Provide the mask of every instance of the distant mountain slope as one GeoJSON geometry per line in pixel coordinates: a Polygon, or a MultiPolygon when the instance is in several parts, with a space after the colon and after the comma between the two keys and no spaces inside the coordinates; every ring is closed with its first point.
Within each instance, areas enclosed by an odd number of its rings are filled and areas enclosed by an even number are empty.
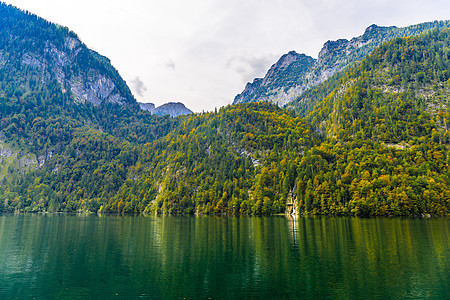
{"type": "Polygon", "coordinates": [[[399,215],[423,215],[427,214],[446,215],[450,213],[450,129],[448,123],[450,119],[450,29],[438,30],[437,28],[417,37],[397,38],[379,47],[358,66],[347,71],[332,85],[325,82],[318,87],[318,91],[330,90],[314,107],[306,118],[316,131],[324,135],[325,141],[305,152],[298,166],[299,175],[297,189],[299,210],[316,214],[399,215]]]}
{"type": "Polygon", "coordinates": [[[442,28],[450,26],[450,21],[436,21],[402,28],[398,28],[394,26],[388,27],[382,27],[374,25],[368,27],[363,35],[350,40],[342,39],[335,41],[329,41],[325,43],[316,60],[312,58],[292,51],[287,54],[282,56],[278,62],[272,66],[264,78],[256,78],[252,83],[248,83],[243,92],[235,97],[233,104],[250,102],[267,101],[281,105],[284,105],[294,100],[310,88],[319,84],[338,72],[353,65],[355,62],[360,61],[368,54],[384,42],[388,41],[396,37],[413,36],[435,27],[442,28]]]}
{"type": "Polygon", "coordinates": [[[0,2],[0,77],[3,83],[2,89],[11,89],[25,93],[40,89],[54,83],[58,84],[63,92],[67,92],[74,101],[89,102],[98,105],[104,102],[123,104],[135,102],[130,90],[115,68],[111,66],[108,59],[89,49],[82,43],[74,33],[63,27],[51,23],[34,15],[26,13],[0,2]]]}
{"type": "Polygon", "coordinates": [[[172,118],[177,117],[183,115],[188,115],[193,113],[190,109],[186,108],[184,104],[179,102],[169,102],[157,107],[152,103],[139,103],[141,109],[148,111],[153,114],[160,115],[158,116],[170,115],[172,118]]]}
{"type": "Polygon", "coordinates": [[[280,58],[278,62],[271,67],[264,78],[256,78],[252,83],[248,83],[243,92],[235,97],[233,104],[264,101],[268,101],[276,103],[282,103],[281,98],[289,96],[286,93],[296,93],[301,94],[307,86],[298,84],[299,77],[307,76],[309,70],[314,66],[316,60],[311,57],[291,51],[280,58]]]}

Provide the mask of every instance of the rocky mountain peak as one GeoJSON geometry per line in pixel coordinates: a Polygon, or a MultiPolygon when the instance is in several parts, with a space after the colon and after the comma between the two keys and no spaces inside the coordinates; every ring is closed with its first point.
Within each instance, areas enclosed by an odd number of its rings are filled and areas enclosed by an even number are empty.
{"type": "Polygon", "coordinates": [[[281,57],[277,63],[272,67],[274,67],[278,69],[284,69],[295,61],[303,58],[307,56],[304,54],[298,54],[298,53],[294,51],[291,51],[281,57]]]}
{"type": "Polygon", "coordinates": [[[318,58],[319,62],[326,60],[335,55],[337,51],[341,50],[341,48],[346,46],[347,45],[349,41],[346,39],[338,39],[340,40],[332,41],[327,41],[323,46],[323,47],[319,53],[318,58]]]}
{"type": "Polygon", "coordinates": [[[291,51],[284,55],[274,64],[271,67],[264,78],[256,78],[252,83],[248,83],[242,93],[236,96],[233,103],[240,103],[260,101],[270,101],[281,104],[285,103],[287,92],[283,90],[274,91],[277,86],[283,86],[289,88],[296,85],[298,80],[298,74],[302,74],[314,64],[315,59],[304,54],[300,54],[294,51],[291,51]]]}
{"type": "Polygon", "coordinates": [[[304,54],[299,54],[295,51],[291,51],[279,58],[278,62],[273,65],[272,66],[267,73],[262,82],[262,85],[267,85],[273,82],[279,72],[284,72],[289,66],[293,66],[295,64],[293,63],[302,64],[308,64],[307,60],[312,59],[304,54]]]}
{"type": "Polygon", "coordinates": [[[378,25],[374,24],[370,25],[370,26],[366,28],[365,33],[365,34],[369,34],[369,33],[374,31],[378,29],[379,27],[378,25]]]}
{"type": "Polygon", "coordinates": [[[179,102],[169,102],[157,107],[152,103],[139,103],[141,109],[148,111],[153,114],[159,115],[160,116],[169,115],[174,118],[175,117],[177,117],[181,115],[188,115],[193,113],[190,109],[186,108],[186,107],[183,103],[179,102]]]}

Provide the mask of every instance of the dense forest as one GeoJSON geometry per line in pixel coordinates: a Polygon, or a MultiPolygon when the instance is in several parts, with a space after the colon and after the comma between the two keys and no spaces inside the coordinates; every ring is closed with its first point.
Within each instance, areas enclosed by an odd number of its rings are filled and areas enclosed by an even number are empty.
{"type": "Polygon", "coordinates": [[[146,199],[144,204],[145,212],[180,213],[184,212],[193,213],[271,214],[284,212],[286,202],[291,195],[296,176],[295,164],[303,152],[316,143],[315,135],[309,125],[293,113],[265,103],[228,106],[215,113],[204,114],[187,118],[177,129],[164,138],[146,146],[143,151],[136,167],[131,170],[130,179],[119,191],[118,196],[112,203],[105,206],[104,211],[121,211],[122,207],[128,207],[134,211],[139,211],[141,199],[146,199]]]}
{"type": "MultiPolygon", "coordinates": [[[[362,62],[360,66],[347,72],[339,80],[339,84],[305,117],[313,126],[326,135],[325,141],[306,152],[299,165],[301,170],[297,190],[300,208],[304,211],[323,214],[398,215],[416,215],[424,213],[446,215],[450,204],[449,175],[449,133],[447,124],[450,114],[448,107],[450,83],[448,73],[450,67],[449,58],[450,31],[436,29],[421,36],[395,39],[378,48],[362,62]],[[312,167],[319,164],[319,168],[312,167]]],[[[335,85],[326,83],[323,87],[335,85]]]]}
{"type": "Polygon", "coordinates": [[[377,48],[354,67],[339,73],[306,92],[304,97],[286,109],[267,103],[254,103],[231,105],[212,112],[174,118],[155,116],[141,109],[116,71],[105,58],[89,50],[80,41],[78,52],[67,46],[67,37],[78,39],[70,31],[0,3],[0,23],[7,27],[9,23],[22,22],[4,31],[0,48],[0,210],[7,212],[72,212],[83,211],[108,213],[227,214],[255,215],[285,213],[287,204],[294,202],[298,213],[343,215],[386,216],[448,215],[450,206],[449,139],[448,123],[450,116],[448,105],[450,86],[450,30],[436,28],[418,36],[393,39],[377,48]],[[49,38],[61,54],[66,53],[73,62],[62,68],[48,52],[49,38]],[[98,91],[93,97],[82,100],[75,92],[79,87],[98,91]],[[99,77],[111,87],[106,91],[92,80],[99,77]],[[79,83],[84,73],[87,84],[79,83]]]}

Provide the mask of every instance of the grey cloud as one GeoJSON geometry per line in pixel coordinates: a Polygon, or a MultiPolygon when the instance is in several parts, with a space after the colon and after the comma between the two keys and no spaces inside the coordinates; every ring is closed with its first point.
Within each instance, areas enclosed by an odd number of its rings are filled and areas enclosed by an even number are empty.
{"type": "Polygon", "coordinates": [[[144,92],[147,91],[147,88],[144,83],[140,78],[139,75],[132,80],[131,81],[131,87],[134,92],[139,96],[142,97],[144,96],[144,92]]]}
{"type": "Polygon", "coordinates": [[[244,82],[252,81],[256,77],[263,77],[272,64],[276,62],[277,56],[272,54],[267,54],[260,56],[252,56],[254,55],[245,56],[241,55],[230,58],[227,62],[226,67],[233,70],[239,74],[244,82]]]}
{"type": "Polygon", "coordinates": [[[168,69],[173,70],[175,70],[176,67],[175,63],[171,58],[167,58],[165,63],[165,67],[168,69]]]}

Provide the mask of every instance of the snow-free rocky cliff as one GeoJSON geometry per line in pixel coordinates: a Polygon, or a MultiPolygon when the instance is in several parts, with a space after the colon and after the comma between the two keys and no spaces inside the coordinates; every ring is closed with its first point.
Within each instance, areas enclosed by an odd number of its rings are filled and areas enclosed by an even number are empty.
{"type": "Polygon", "coordinates": [[[63,27],[56,25],[30,14],[25,14],[21,11],[12,9],[2,3],[0,13],[0,77],[6,76],[9,82],[14,82],[14,89],[18,89],[22,93],[32,92],[55,84],[59,85],[61,91],[77,102],[88,102],[98,105],[102,103],[113,103],[122,104],[135,102],[134,98],[125,82],[120,76],[108,59],[89,49],[79,40],[76,34],[63,27]]]}
{"type": "MultiPolygon", "coordinates": [[[[100,55],[90,50],[84,49],[85,48],[77,39],[68,37],[66,39],[66,47],[60,50],[50,43],[44,51],[50,52],[50,64],[53,65],[53,70],[57,80],[65,90],[66,87],[70,89],[77,101],[87,101],[92,103],[98,105],[104,102],[123,104],[131,97],[126,91],[120,91],[117,87],[111,75],[95,66],[88,65],[81,73],[73,74],[70,67],[77,62],[80,51],[88,51],[84,55],[92,56],[93,60],[101,59],[100,55]],[[70,69],[65,72],[64,69],[70,69]]],[[[102,58],[106,61],[108,59],[102,58]]]]}
{"type": "Polygon", "coordinates": [[[139,103],[141,109],[148,111],[153,114],[159,115],[160,116],[169,115],[172,117],[177,117],[181,115],[188,115],[193,113],[190,109],[186,108],[184,104],[179,102],[170,102],[157,107],[152,103],[139,103]]]}
{"type": "Polygon", "coordinates": [[[394,26],[388,27],[381,27],[376,25],[372,25],[366,29],[363,35],[350,39],[352,40],[340,39],[336,41],[329,41],[325,43],[319,54],[317,59],[292,51],[282,56],[269,70],[264,78],[257,78],[251,83],[247,83],[244,90],[234,98],[233,104],[264,101],[284,105],[296,99],[300,96],[307,90],[323,82],[336,73],[360,61],[368,54],[381,44],[394,38],[417,35],[425,31],[436,27],[441,28],[450,26],[450,21],[435,21],[402,28],[398,28],[394,26]]]}

